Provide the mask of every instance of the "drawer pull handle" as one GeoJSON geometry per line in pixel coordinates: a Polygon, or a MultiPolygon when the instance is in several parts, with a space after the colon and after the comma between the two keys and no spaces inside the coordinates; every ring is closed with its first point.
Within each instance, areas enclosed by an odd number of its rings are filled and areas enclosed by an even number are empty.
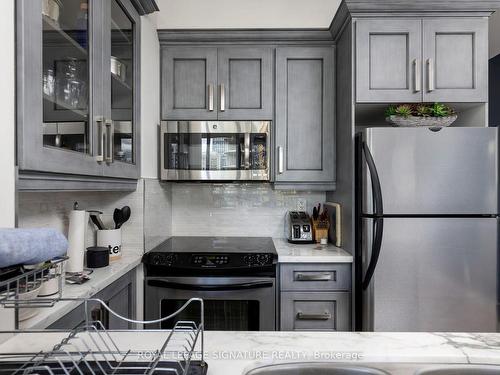
{"type": "Polygon", "coordinates": [[[296,276],[296,280],[299,281],[331,281],[332,279],[332,274],[330,273],[316,274],[308,274],[298,273],[296,276]]]}
{"type": "Polygon", "coordinates": [[[319,320],[323,321],[331,319],[332,315],[328,312],[312,314],[308,314],[300,312],[298,312],[297,315],[297,319],[300,320],[319,320]]]}

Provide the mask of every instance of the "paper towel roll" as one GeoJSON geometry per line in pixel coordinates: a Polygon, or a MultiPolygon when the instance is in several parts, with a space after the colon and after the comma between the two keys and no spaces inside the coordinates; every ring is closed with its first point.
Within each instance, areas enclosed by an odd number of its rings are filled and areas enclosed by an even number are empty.
{"type": "Polygon", "coordinates": [[[69,258],[66,264],[66,272],[82,272],[84,263],[85,235],[88,220],[87,217],[87,212],[84,210],[72,210],[69,215],[69,219],[68,242],[69,242],[67,255],[69,258]]]}

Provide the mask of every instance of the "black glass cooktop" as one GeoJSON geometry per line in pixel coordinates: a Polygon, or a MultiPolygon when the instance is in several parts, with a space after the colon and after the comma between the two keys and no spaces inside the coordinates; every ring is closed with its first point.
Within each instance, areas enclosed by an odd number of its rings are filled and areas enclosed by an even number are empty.
{"type": "Polygon", "coordinates": [[[174,236],[159,245],[149,252],[154,253],[166,252],[175,253],[208,253],[212,254],[223,253],[248,254],[253,253],[266,254],[277,254],[271,237],[210,237],[174,236]]]}

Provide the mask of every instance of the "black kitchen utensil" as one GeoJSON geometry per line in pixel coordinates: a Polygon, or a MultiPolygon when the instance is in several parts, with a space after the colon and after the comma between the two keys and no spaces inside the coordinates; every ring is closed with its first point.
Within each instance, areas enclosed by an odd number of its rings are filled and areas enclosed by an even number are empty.
{"type": "Polygon", "coordinates": [[[131,215],[131,210],[129,206],[124,206],[121,210],[121,221],[117,224],[116,228],[119,229],[124,223],[128,221],[131,215]]]}
{"type": "Polygon", "coordinates": [[[91,220],[97,228],[97,229],[101,230],[106,229],[102,221],[101,220],[99,215],[103,213],[100,211],[94,210],[90,210],[86,212],[88,212],[91,220]]]}
{"type": "Polygon", "coordinates": [[[113,218],[115,225],[115,229],[121,228],[120,227],[123,222],[123,213],[122,209],[115,208],[114,212],[113,213],[113,218]]]}

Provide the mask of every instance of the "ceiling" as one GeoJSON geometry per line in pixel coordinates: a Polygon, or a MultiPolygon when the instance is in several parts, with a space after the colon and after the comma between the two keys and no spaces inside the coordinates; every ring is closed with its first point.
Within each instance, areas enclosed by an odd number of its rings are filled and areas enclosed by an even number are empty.
{"type": "Polygon", "coordinates": [[[201,28],[328,28],[336,12],[341,0],[202,0],[156,0],[161,12],[155,14],[158,29],[201,28]]]}

